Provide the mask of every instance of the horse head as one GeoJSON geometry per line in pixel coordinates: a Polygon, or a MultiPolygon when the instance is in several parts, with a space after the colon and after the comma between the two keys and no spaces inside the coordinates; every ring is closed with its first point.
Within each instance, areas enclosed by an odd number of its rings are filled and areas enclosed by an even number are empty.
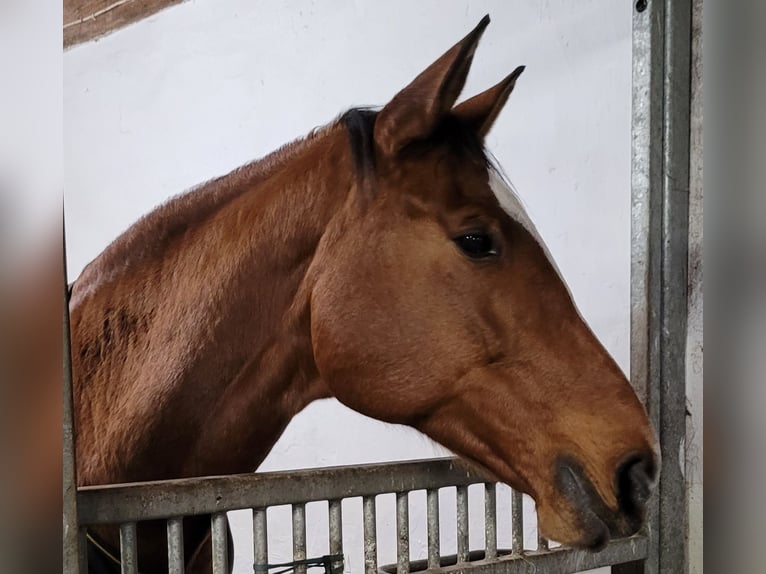
{"type": "Polygon", "coordinates": [[[318,372],[336,398],[357,411],[381,420],[415,427],[493,477],[531,495],[536,501],[540,530],[545,536],[573,546],[600,548],[613,536],[633,535],[644,523],[646,502],[658,474],[657,442],[644,408],[627,379],[582,318],[560,273],[517,197],[484,151],[483,141],[523,70],[521,66],[492,88],[457,105],[477,44],[489,20],[485,18],[472,32],[433,63],[379,111],[354,110],[344,116],[356,165],[356,192],[320,242],[311,270],[314,281],[310,304],[312,345],[318,372]]]}

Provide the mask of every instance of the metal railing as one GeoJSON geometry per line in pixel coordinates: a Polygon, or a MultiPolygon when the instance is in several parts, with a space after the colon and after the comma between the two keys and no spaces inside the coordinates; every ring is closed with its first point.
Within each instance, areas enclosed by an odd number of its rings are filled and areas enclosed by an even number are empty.
{"type": "Polygon", "coordinates": [[[269,571],[268,526],[268,509],[273,506],[292,505],[292,552],[298,574],[305,572],[306,548],[306,503],[325,501],[328,509],[328,554],[338,563],[343,553],[343,530],[342,500],[358,499],[363,507],[364,574],[400,574],[440,568],[442,572],[513,573],[539,571],[566,574],[597,567],[641,560],[647,556],[647,540],[640,536],[615,541],[598,554],[561,547],[550,549],[545,539],[540,539],[536,550],[525,550],[523,543],[524,520],[521,493],[513,491],[510,508],[499,508],[511,514],[512,533],[510,549],[498,548],[497,524],[498,508],[495,484],[462,467],[456,459],[445,458],[407,462],[325,468],[287,472],[260,473],[80,488],[77,497],[81,534],[90,526],[106,524],[119,525],[121,560],[125,574],[136,573],[136,525],[144,520],[167,520],[169,572],[184,572],[182,518],[191,515],[211,515],[213,572],[219,574],[229,571],[226,511],[252,509],[254,568],[255,573],[269,571]],[[396,494],[396,564],[380,566],[378,562],[378,534],[376,526],[376,498],[385,494],[396,494]],[[410,555],[409,494],[415,491],[426,491],[427,558],[413,561],[410,555]],[[454,555],[441,556],[439,490],[448,488],[456,489],[456,546],[454,555]],[[468,485],[484,484],[484,548],[470,550],[469,545],[469,512],[468,485]]]}

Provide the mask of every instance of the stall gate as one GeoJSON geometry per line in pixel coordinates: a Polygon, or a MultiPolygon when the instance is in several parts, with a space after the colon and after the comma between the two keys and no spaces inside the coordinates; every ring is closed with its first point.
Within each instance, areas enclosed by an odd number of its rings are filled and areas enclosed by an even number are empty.
{"type": "Polygon", "coordinates": [[[616,573],[682,574],[686,569],[686,498],[682,447],[685,436],[685,364],[689,175],[690,154],[701,155],[701,149],[690,149],[691,58],[692,28],[700,29],[702,0],[633,0],[632,219],[631,288],[631,381],[642,399],[659,434],[663,457],[659,492],[652,500],[648,525],[640,535],[611,542],[600,554],[549,545],[543,538],[535,550],[524,549],[521,493],[513,492],[511,508],[497,508],[496,486],[449,459],[319,469],[76,488],[67,294],[65,281],[64,339],[64,573],[87,573],[85,545],[88,525],[119,524],[122,573],[136,573],[136,522],[158,519],[167,521],[169,572],[183,573],[182,516],[211,514],[214,573],[227,571],[226,511],[252,508],[254,572],[266,574],[290,568],[301,574],[314,566],[324,566],[326,573],[343,571],[343,529],[342,500],[357,499],[362,506],[365,574],[405,574],[421,570],[481,574],[550,573],[566,574],[608,565],[616,573]],[[270,564],[267,543],[267,508],[282,505],[292,506],[293,562],[289,565],[270,564]],[[396,564],[378,565],[375,497],[393,493],[396,498],[396,564]],[[327,553],[319,562],[306,556],[306,503],[326,500],[329,515],[327,553]],[[425,490],[427,499],[427,558],[410,562],[409,492],[425,490]],[[439,489],[456,489],[457,548],[452,556],[440,555],[439,489]],[[468,549],[468,485],[484,484],[485,544],[482,550],[468,549]],[[509,547],[498,547],[497,516],[510,511],[513,535],[509,547]]]}
{"type": "Polygon", "coordinates": [[[79,518],[82,525],[119,524],[123,573],[136,574],[136,522],[160,519],[167,521],[169,571],[173,574],[182,574],[184,564],[181,517],[192,514],[211,514],[213,547],[213,573],[222,574],[228,569],[226,511],[252,508],[254,571],[264,573],[288,569],[303,574],[312,566],[324,567],[326,573],[344,572],[343,521],[342,502],[352,498],[363,508],[364,574],[405,574],[420,571],[460,572],[510,574],[540,572],[574,573],[586,569],[647,559],[648,543],[645,535],[614,541],[604,551],[597,553],[560,547],[550,549],[546,540],[540,539],[536,550],[525,550],[522,535],[524,530],[521,493],[513,491],[510,508],[498,508],[495,484],[466,469],[451,457],[409,462],[326,468],[293,472],[261,473],[83,488],[78,493],[79,518]],[[291,505],[293,560],[290,564],[271,564],[268,552],[268,507],[291,505]],[[377,547],[380,534],[376,530],[376,498],[392,493],[396,500],[396,564],[379,565],[377,547]],[[420,560],[410,561],[409,493],[419,490],[426,492],[427,556],[420,560]],[[306,556],[306,503],[325,502],[328,510],[328,538],[325,555],[318,557],[306,556]],[[455,488],[457,541],[455,554],[440,555],[439,489],[455,488]],[[469,550],[469,522],[468,485],[484,485],[485,548],[469,550]],[[498,512],[511,513],[512,535],[508,548],[498,547],[497,524],[498,512]]]}

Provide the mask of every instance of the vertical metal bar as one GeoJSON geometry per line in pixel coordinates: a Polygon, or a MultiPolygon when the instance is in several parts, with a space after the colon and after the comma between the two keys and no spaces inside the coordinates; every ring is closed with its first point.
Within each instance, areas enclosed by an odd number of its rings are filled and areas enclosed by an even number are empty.
{"type": "Polygon", "coordinates": [[[71,340],[69,306],[69,292],[67,276],[66,240],[64,231],[62,239],[63,263],[63,401],[63,426],[62,431],[63,469],[63,571],[74,574],[85,574],[87,570],[87,553],[83,544],[84,534],[80,528],[78,517],[76,484],[77,485],[73,396],[73,382],[71,352],[71,340]]]}
{"type": "Polygon", "coordinates": [[[214,574],[228,574],[229,568],[228,543],[228,526],[226,513],[216,513],[211,516],[212,544],[212,565],[214,574]]]}
{"type": "Polygon", "coordinates": [[[138,574],[137,563],[136,530],[136,523],[131,522],[120,525],[120,550],[121,574],[138,574]]]}
{"type": "Polygon", "coordinates": [[[649,510],[649,554],[646,565],[647,573],[684,572],[686,565],[686,500],[680,448],[685,438],[685,371],[687,262],[688,232],[691,31],[692,10],[691,0],[650,0],[643,11],[634,11],[633,27],[632,228],[631,301],[631,379],[645,402],[651,419],[659,435],[663,455],[659,495],[651,498],[649,510]]]}
{"type": "MultiPolygon", "coordinates": [[[[685,467],[687,510],[687,526],[686,547],[688,572],[703,571],[704,544],[703,525],[703,478],[699,470],[704,467],[703,430],[704,326],[704,278],[704,208],[704,168],[703,147],[704,143],[703,74],[703,28],[705,24],[703,0],[692,0],[692,9],[690,101],[689,197],[688,260],[688,303],[686,369],[687,402],[691,416],[687,416],[686,434],[687,438],[685,467]],[[700,454],[699,461],[695,452],[700,454]]],[[[729,547],[729,552],[737,552],[734,548],[729,547]]],[[[709,564],[709,570],[714,570],[715,566],[709,564]]],[[[719,540],[723,545],[728,546],[724,540],[719,540]]]]}
{"type": "MultiPolygon", "coordinates": [[[[305,510],[305,504],[301,503],[292,505],[292,528],[293,550],[293,561],[306,560],[306,533],[305,510]]],[[[295,565],[295,574],[305,574],[307,570],[306,565],[295,565]]]]}
{"type": "Polygon", "coordinates": [[[522,554],[524,550],[524,536],[523,513],[523,495],[520,491],[512,490],[512,551],[516,554],[522,554]]]}
{"type": "Polygon", "coordinates": [[[397,574],[409,574],[410,570],[409,518],[409,501],[408,492],[396,493],[396,510],[397,540],[397,574]]]}
{"type": "Polygon", "coordinates": [[[691,27],[692,11],[691,0],[666,0],[665,16],[664,141],[662,288],[661,351],[660,406],[660,443],[663,454],[659,494],[661,502],[659,512],[659,572],[686,572],[687,520],[687,506],[684,451],[686,428],[686,380],[688,235],[691,86],[691,27]]]}
{"type": "Polygon", "coordinates": [[[377,574],[377,544],[376,521],[376,501],[375,496],[365,496],[363,499],[363,526],[364,546],[365,574],[377,574]]]}
{"type": "Polygon", "coordinates": [[[466,486],[458,486],[456,489],[456,504],[457,510],[456,514],[457,524],[457,564],[468,562],[469,552],[469,535],[468,512],[468,490],[466,486]]]}
{"type": "Polygon", "coordinates": [[[267,508],[253,509],[253,533],[254,555],[254,570],[255,574],[268,573],[268,541],[267,518],[267,508]]]}
{"type": "Polygon", "coordinates": [[[427,492],[427,507],[428,551],[428,569],[437,569],[440,565],[440,547],[439,502],[439,493],[438,489],[429,489],[427,492]]]}
{"type": "Polygon", "coordinates": [[[80,570],[80,574],[84,574],[88,572],[88,548],[87,529],[85,526],[81,526],[78,535],[78,547],[80,570]]]}
{"type": "Polygon", "coordinates": [[[486,483],[485,488],[485,559],[493,559],[497,557],[497,520],[496,483],[486,483]]]}
{"type": "MultiPolygon", "coordinates": [[[[633,13],[632,65],[631,203],[631,383],[646,406],[652,425],[660,432],[659,367],[660,294],[661,200],[663,157],[663,140],[664,11],[664,0],[649,0],[635,3],[633,13]]],[[[649,546],[646,567],[647,574],[659,574],[658,518],[659,506],[656,495],[649,502],[649,546]]],[[[614,567],[613,572],[619,572],[619,567],[614,567]]]]}
{"type": "Polygon", "coordinates": [[[653,279],[659,276],[661,233],[660,221],[661,206],[659,190],[662,186],[662,125],[664,0],[648,0],[644,10],[633,9],[633,39],[631,192],[631,383],[646,405],[653,423],[658,426],[659,420],[655,381],[659,376],[656,361],[659,342],[657,336],[659,325],[659,282],[653,279]]]}
{"type": "MultiPolygon", "coordinates": [[[[330,500],[328,503],[329,527],[329,551],[331,555],[343,555],[343,550],[342,510],[342,500],[330,500]]],[[[334,560],[331,565],[334,572],[342,567],[342,560],[334,560]]]]}
{"type": "Polygon", "coordinates": [[[183,533],[183,522],[182,518],[172,518],[167,520],[168,557],[168,570],[169,574],[184,574],[184,556],[183,533]]]}

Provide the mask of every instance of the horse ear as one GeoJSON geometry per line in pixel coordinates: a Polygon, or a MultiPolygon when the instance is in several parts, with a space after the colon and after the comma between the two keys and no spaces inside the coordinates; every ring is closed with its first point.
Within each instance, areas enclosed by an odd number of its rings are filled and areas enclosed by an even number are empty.
{"type": "Polygon", "coordinates": [[[428,137],[437,126],[440,120],[448,114],[464,86],[477,44],[490,19],[487,14],[468,35],[439,58],[394,97],[379,113],[376,119],[374,131],[374,139],[380,150],[387,155],[394,155],[410,142],[428,137]]]}
{"type": "Polygon", "coordinates": [[[484,138],[490,130],[512,91],[518,78],[524,70],[525,66],[519,66],[508,76],[496,85],[456,106],[452,111],[453,115],[459,118],[472,128],[480,138],[484,138]]]}

